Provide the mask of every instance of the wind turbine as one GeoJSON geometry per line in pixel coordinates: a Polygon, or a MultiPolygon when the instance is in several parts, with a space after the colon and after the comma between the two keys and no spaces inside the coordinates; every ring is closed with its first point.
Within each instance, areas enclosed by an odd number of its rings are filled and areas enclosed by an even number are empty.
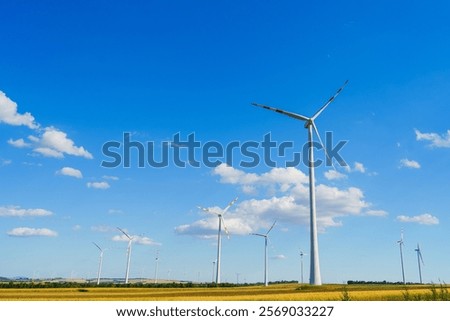
{"type": "Polygon", "coordinates": [[[158,249],[156,253],[155,264],[156,264],[155,267],[155,278],[154,282],[155,284],[158,283],[158,269],[159,257],[159,253],[158,249]]]}
{"type": "Polygon", "coordinates": [[[125,231],[118,227],[116,228],[121,232],[128,238],[127,255],[127,263],[125,279],[125,284],[129,283],[128,282],[129,276],[130,263],[131,257],[131,247],[133,239],[132,237],[128,235],[125,231]]]}
{"type": "Polygon", "coordinates": [[[102,266],[103,262],[103,255],[104,251],[99,245],[94,242],[92,242],[99,250],[100,251],[99,260],[99,265],[97,277],[97,285],[101,284],[100,283],[101,275],[102,266]]]}
{"type": "Polygon", "coordinates": [[[349,81],[347,80],[342,87],[340,87],[337,91],[312,117],[308,117],[265,105],[254,103],[252,105],[274,111],[292,118],[305,122],[304,127],[308,129],[309,155],[309,181],[310,215],[310,252],[311,250],[310,261],[311,266],[310,271],[310,284],[315,285],[322,285],[320,270],[318,244],[317,233],[316,210],[315,187],[315,180],[313,138],[313,130],[314,130],[328,158],[329,157],[325,147],[324,147],[318,131],[314,121],[328,106],[339,94],[349,81]]]}
{"type": "Polygon", "coordinates": [[[403,236],[403,231],[401,231],[401,237],[399,241],[396,242],[399,244],[400,251],[401,267],[402,271],[402,275],[403,283],[406,284],[405,277],[404,268],[403,257],[403,253],[402,249],[404,245],[403,236]]]}
{"type": "Polygon", "coordinates": [[[237,197],[229,203],[225,208],[225,209],[220,212],[217,212],[208,208],[205,208],[198,206],[198,208],[208,213],[214,214],[218,216],[219,223],[218,230],[217,256],[216,263],[216,284],[220,284],[220,279],[221,257],[221,234],[222,224],[223,226],[228,238],[229,238],[229,234],[224,221],[223,216],[233,204],[237,201],[238,197],[237,197]]]}
{"type": "Polygon", "coordinates": [[[303,281],[303,256],[306,255],[302,250],[300,250],[301,266],[301,284],[305,283],[303,281]]]}
{"type": "Polygon", "coordinates": [[[265,286],[268,286],[268,246],[267,248],[268,242],[268,235],[275,225],[276,223],[276,219],[270,228],[266,233],[267,234],[251,233],[251,235],[253,235],[263,237],[265,242],[265,256],[264,260],[265,264],[264,281],[265,286]]]}
{"type": "Polygon", "coordinates": [[[421,265],[421,261],[423,266],[424,264],[424,262],[422,257],[421,250],[419,246],[419,244],[417,244],[417,248],[415,250],[417,253],[418,266],[419,274],[420,283],[422,284],[423,283],[422,280],[421,265]]]}

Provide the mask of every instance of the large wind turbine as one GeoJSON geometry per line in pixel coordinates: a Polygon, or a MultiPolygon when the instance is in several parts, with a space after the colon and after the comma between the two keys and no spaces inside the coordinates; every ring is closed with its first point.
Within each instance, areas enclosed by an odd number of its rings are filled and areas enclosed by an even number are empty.
{"type": "Polygon", "coordinates": [[[402,249],[404,245],[403,236],[403,231],[401,231],[401,237],[399,241],[396,242],[399,244],[400,254],[401,263],[402,275],[403,283],[406,284],[405,278],[404,267],[403,257],[403,253],[402,249]]]}
{"type": "Polygon", "coordinates": [[[275,225],[276,223],[276,219],[270,228],[266,233],[267,234],[251,233],[251,235],[253,235],[263,237],[265,242],[265,250],[264,265],[265,263],[264,282],[265,286],[268,286],[268,243],[268,235],[275,225]]]}
{"type": "MultiPolygon", "coordinates": [[[[254,103],[252,105],[274,111],[292,118],[305,122],[304,127],[308,129],[309,155],[309,179],[310,213],[310,261],[311,268],[310,269],[310,284],[315,285],[322,285],[320,270],[318,244],[317,233],[316,210],[315,187],[315,173],[314,168],[315,164],[314,159],[313,136],[313,130],[314,130],[323,148],[322,141],[314,121],[328,106],[339,94],[349,81],[347,80],[342,87],[340,87],[337,91],[312,117],[308,117],[265,105],[254,103]]],[[[328,156],[326,149],[324,146],[325,154],[328,156]]]]}
{"type": "Polygon", "coordinates": [[[417,244],[417,248],[415,250],[417,253],[418,267],[420,283],[422,284],[423,283],[422,281],[421,264],[421,262],[423,266],[424,264],[424,262],[422,257],[421,250],[419,244],[417,244]]]}
{"type": "Polygon", "coordinates": [[[197,207],[199,208],[205,212],[217,215],[218,217],[219,224],[218,229],[218,238],[217,249],[216,270],[216,284],[220,284],[220,280],[221,256],[221,234],[222,224],[228,237],[229,237],[229,234],[224,221],[223,216],[233,204],[237,201],[238,197],[237,197],[229,203],[225,208],[225,209],[220,212],[215,211],[208,208],[204,208],[199,206],[197,207]]]}
{"type": "Polygon", "coordinates": [[[133,238],[129,235],[123,230],[121,228],[117,227],[117,229],[123,233],[128,239],[127,254],[127,262],[125,280],[125,284],[129,283],[128,282],[129,276],[130,263],[131,257],[131,249],[133,238]]]}

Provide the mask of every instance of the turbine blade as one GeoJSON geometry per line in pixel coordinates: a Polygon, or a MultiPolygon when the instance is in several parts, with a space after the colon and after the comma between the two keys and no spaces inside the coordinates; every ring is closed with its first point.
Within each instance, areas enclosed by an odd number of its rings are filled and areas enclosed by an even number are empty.
{"type": "Polygon", "coordinates": [[[311,121],[311,123],[316,134],[322,147],[324,150],[326,156],[329,160],[330,161],[332,166],[335,171],[337,171],[335,167],[331,157],[329,155],[325,146],[324,145],[320,135],[314,121],[311,121]]]}
{"type": "Polygon", "coordinates": [[[262,236],[260,237],[265,237],[267,236],[262,234],[256,233],[252,233],[249,235],[262,236]]]}
{"type": "Polygon", "coordinates": [[[210,210],[209,208],[205,208],[200,206],[196,206],[200,209],[205,212],[211,214],[220,215],[222,214],[215,211],[210,210]]]}
{"type": "Polygon", "coordinates": [[[224,230],[226,234],[228,239],[230,239],[229,231],[228,230],[225,224],[225,222],[222,216],[220,216],[220,220],[222,221],[222,225],[224,230]]]}
{"type": "Polygon", "coordinates": [[[310,118],[313,120],[315,120],[327,107],[340,93],[347,84],[348,82],[348,80],[346,80],[344,84],[339,88],[335,94],[331,97],[329,99],[315,114],[310,118]]]}
{"type": "Polygon", "coordinates": [[[292,118],[299,120],[305,121],[309,121],[310,120],[308,117],[298,114],[286,111],[276,108],[265,105],[254,103],[251,104],[254,106],[255,106],[270,110],[274,111],[278,113],[283,114],[292,118]]]}
{"type": "Polygon", "coordinates": [[[423,265],[425,265],[423,259],[420,248],[419,247],[418,245],[418,254],[421,261],[423,265]]]}
{"type": "Polygon", "coordinates": [[[100,247],[99,245],[94,242],[91,242],[102,252],[103,251],[100,247]]]}
{"type": "Polygon", "coordinates": [[[268,235],[275,225],[277,221],[276,219],[274,222],[268,231],[267,230],[266,237],[268,235]]]}
{"type": "Polygon", "coordinates": [[[123,233],[127,238],[131,240],[132,239],[125,231],[118,227],[116,228],[123,233]]]}
{"type": "Polygon", "coordinates": [[[231,206],[237,201],[238,197],[237,197],[231,201],[225,208],[222,213],[222,215],[226,213],[231,206]]]}

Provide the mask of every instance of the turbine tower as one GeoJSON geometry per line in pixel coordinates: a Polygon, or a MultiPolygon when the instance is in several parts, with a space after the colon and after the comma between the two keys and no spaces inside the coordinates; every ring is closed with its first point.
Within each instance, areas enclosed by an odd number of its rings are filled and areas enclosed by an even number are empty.
{"type": "Polygon", "coordinates": [[[420,283],[422,284],[423,283],[422,281],[421,262],[423,266],[424,264],[424,262],[422,257],[421,250],[419,244],[417,244],[417,248],[415,250],[417,253],[418,267],[420,283]]]}
{"type": "Polygon", "coordinates": [[[98,248],[100,252],[99,259],[99,264],[97,276],[97,285],[101,284],[100,283],[101,275],[102,266],[103,262],[103,255],[104,251],[99,245],[94,242],[92,243],[98,248]]]}
{"type": "Polygon", "coordinates": [[[217,215],[218,217],[219,224],[218,229],[218,238],[217,249],[216,270],[216,284],[220,284],[221,280],[220,279],[221,272],[220,274],[221,262],[221,234],[222,224],[223,226],[228,238],[229,238],[229,234],[224,221],[223,216],[233,204],[237,201],[238,197],[237,197],[229,203],[225,208],[225,209],[220,212],[215,211],[208,208],[204,208],[199,206],[197,207],[205,212],[217,215]]]}
{"type": "Polygon", "coordinates": [[[128,282],[129,276],[130,263],[131,257],[131,247],[133,238],[126,233],[125,231],[118,227],[116,228],[121,232],[128,238],[127,255],[127,262],[125,280],[125,284],[129,283],[128,282]]]}
{"type": "Polygon", "coordinates": [[[399,244],[400,254],[401,264],[402,274],[403,284],[406,284],[405,278],[404,267],[403,257],[403,253],[402,249],[404,245],[403,236],[403,231],[401,231],[401,237],[399,241],[396,242],[399,244]]]}
{"type": "Polygon", "coordinates": [[[252,233],[250,234],[253,235],[263,237],[265,242],[265,252],[264,263],[265,267],[264,278],[264,285],[267,286],[268,286],[268,243],[268,235],[275,225],[276,223],[276,219],[266,234],[252,233]]]}
{"type": "Polygon", "coordinates": [[[328,106],[339,94],[349,81],[347,80],[342,87],[340,87],[337,91],[312,117],[308,117],[265,105],[254,103],[252,105],[274,111],[292,118],[305,122],[304,126],[308,131],[309,153],[309,182],[310,216],[310,266],[310,284],[315,285],[322,285],[320,271],[317,231],[316,212],[315,185],[315,170],[313,136],[313,130],[314,130],[328,158],[328,154],[325,147],[323,145],[318,131],[314,121],[328,106]]]}

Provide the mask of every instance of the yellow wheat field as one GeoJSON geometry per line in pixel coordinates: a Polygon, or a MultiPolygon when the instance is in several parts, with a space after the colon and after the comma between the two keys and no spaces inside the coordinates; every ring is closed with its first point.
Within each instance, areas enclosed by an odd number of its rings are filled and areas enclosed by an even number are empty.
{"type": "Polygon", "coordinates": [[[297,284],[280,284],[267,287],[257,286],[222,288],[96,288],[92,287],[86,288],[29,289],[0,289],[0,300],[32,301],[107,301],[328,301],[351,300],[357,301],[416,300],[447,300],[447,286],[417,285],[402,286],[394,285],[325,285],[318,287],[305,286],[301,287],[297,284]]]}

